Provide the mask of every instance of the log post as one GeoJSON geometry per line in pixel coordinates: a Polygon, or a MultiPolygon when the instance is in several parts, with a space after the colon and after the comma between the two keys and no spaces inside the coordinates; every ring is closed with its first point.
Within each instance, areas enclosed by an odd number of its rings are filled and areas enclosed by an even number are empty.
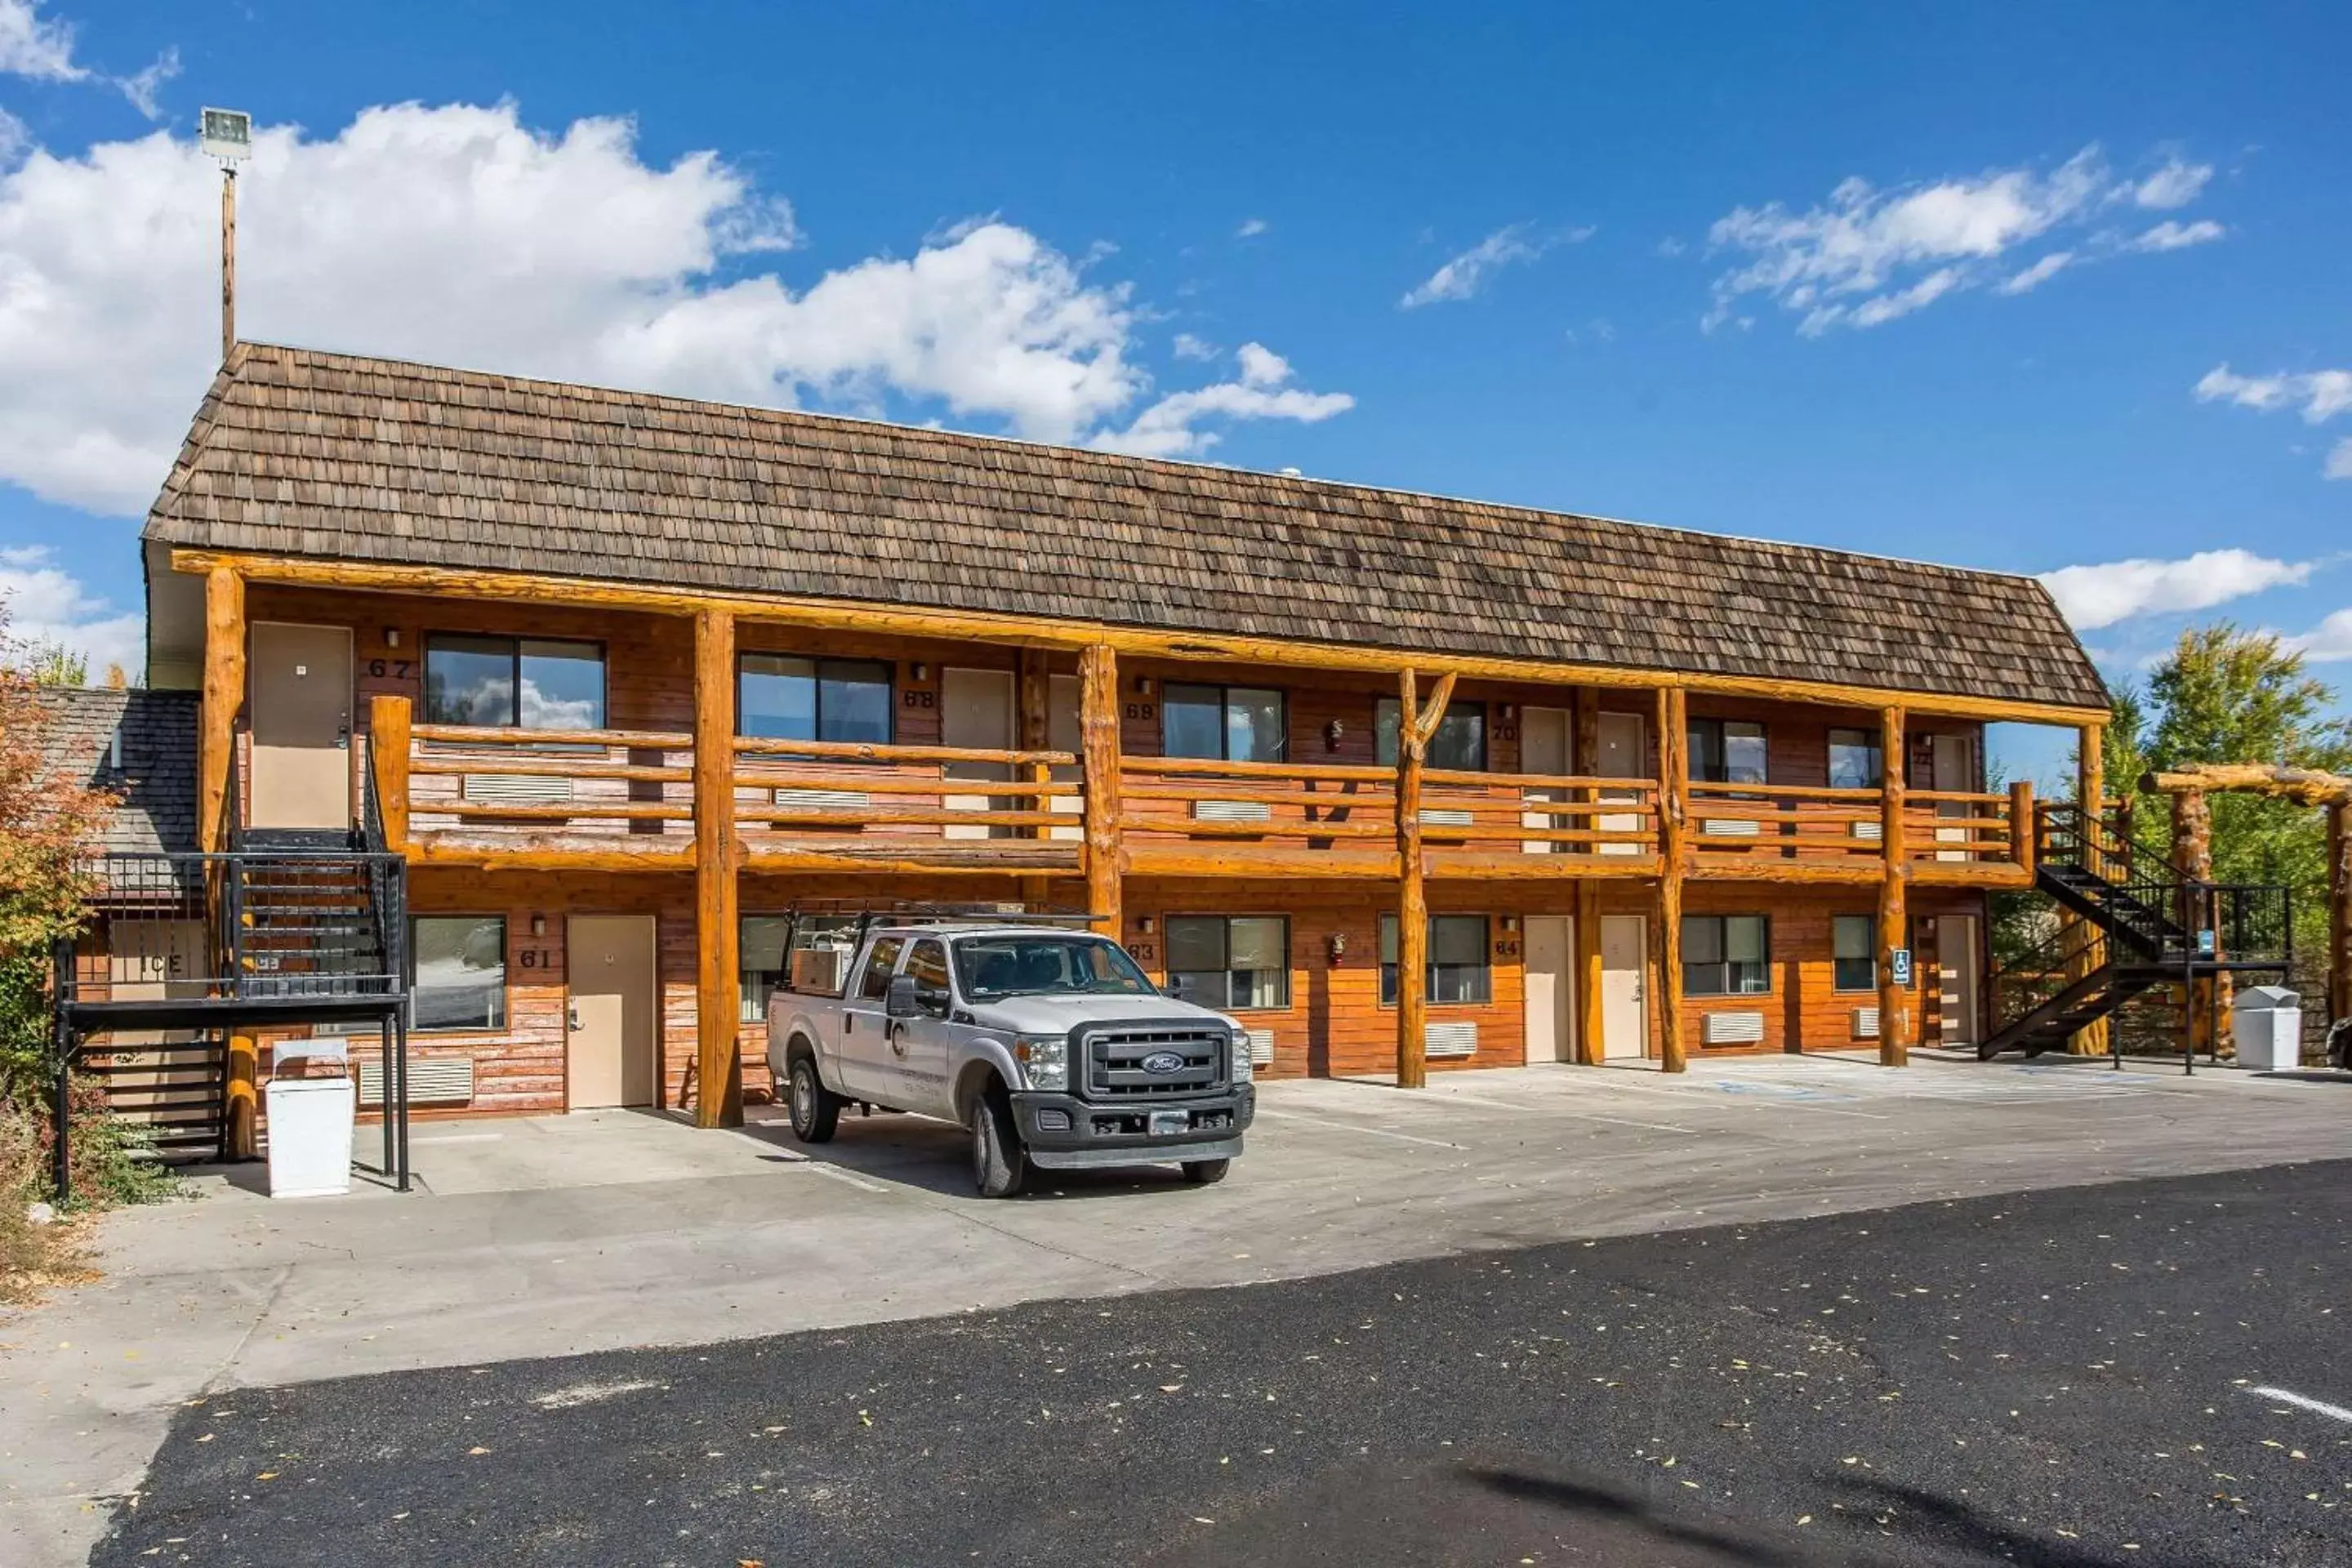
{"type": "Polygon", "coordinates": [[[1420,802],[1427,747],[1444,716],[1456,678],[1450,672],[1440,678],[1424,705],[1417,700],[1417,672],[1409,668],[1401,672],[1396,796],[1396,829],[1400,871],[1398,944],[1397,1073],[1399,1087],[1419,1089],[1426,1083],[1425,1056],[1428,918],[1420,802]]]}
{"type": "Polygon", "coordinates": [[[1664,688],[1658,693],[1656,716],[1659,737],[1660,871],[1658,889],[1659,949],[1658,981],[1661,1070],[1674,1074],[1686,1069],[1686,1049],[1684,1036],[1683,892],[1688,856],[1687,826],[1689,768],[1685,693],[1679,688],[1664,688]]]}
{"type": "Polygon", "coordinates": [[[249,1027],[232,1033],[227,1039],[224,1113],[226,1157],[232,1161],[252,1160],[258,1156],[257,1131],[259,1104],[257,1038],[249,1027]]]}
{"type": "MultiPolygon", "coordinates": [[[[1894,968],[1894,952],[1908,947],[1907,887],[1911,872],[1906,839],[1906,799],[1907,758],[1905,710],[1891,705],[1881,710],[1882,796],[1881,851],[1884,866],[1878,906],[1879,990],[1879,1060],[1884,1067],[1906,1067],[1913,1033],[1910,984],[1898,984],[1894,968]]],[[[1918,971],[1915,954],[1913,978],[1918,971]]]]}
{"type": "Polygon", "coordinates": [[[238,803],[227,798],[238,713],[244,701],[247,675],[246,590],[243,577],[231,566],[215,566],[206,575],[204,683],[200,702],[198,829],[200,849],[214,853],[226,849],[238,803]]]}
{"type": "MultiPolygon", "coordinates": [[[[1050,687],[1045,651],[1024,646],[1017,654],[1017,747],[1024,751],[1040,752],[1048,749],[1050,729],[1049,710],[1050,687]]],[[[1049,900],[1049,881],[1044,874],[1021,878],[1020,886],[1022,900],[1032,911],[1042,910],[1049,900]]],[[[1021,810],[1043,814],[1050,809],[1050,797],[1041,795],[1014,798],[1021,810]]],[[[1051,767],[1045,763],[1028,764],[1025,782],[1041,785],[1051,782],[1051,767]]],[[[1042,839],[1050,837],[1049,830],[1035,827],[1020,830],[1022,837],[1042,839]]]]}
{"type": "Polygon", "coordinates": [[[742,1081],[740,1047],[739,903],[738,871],[740,862],[733,787],[736,681],[735,625],[732,611],[708,607],[698,612],[694,620],[695,680],[693,780],[698,936],[697,1076],[696,1125],[704,1129],[742,1125],[742,1081]]]}
{"type": "MultiPolygon", "coordinates": [[[[2170,859],[2193,881],[2209,881],[2211,874],[2210,804],[2202,790],[2183,790],[2170,795],[2170,859]]],[[[2186,1055],[2210,1045],[2211,979],[2200,978],[2189,984],[2171,985],[2180,1009],[2176,1034],[2178,1046],[2186,1055]]],[[[2194,947],[2199,929],[2205,924],[2211,911],[2192,888],[2182,887],[2173,915],[2194,947]]]]}
{"type": "MultiPolygon", "coordinates": [[[[2106,875],[2105,858],[2099,842],[2104,818],[2104,788],[2103,729],[2097,724],[2085,724],[2079,730],[2077,795],[2084,826],[2084,858],[2085,868],[2102,876],[2106,875]]],[[[2070,980],[2091,973],[2107,962],[2104,933],[2094,924],[2083,921],[2075,924],[2074,955],[2066,967],[2070,980]]],[[[2106,1054],[2110,1041],[2110,1019],[2101,1018],[2077,1031],[2069,1042],[2070,1054],[2092,1056],[2106,1054]]]]}
{"type": "Polygon", "coordinates": [[[1097,930],[1116,942],[1123,939],[1121,842],[1121,749],[1117,655],[1108,644],[1095,644],[1083,650],[1080,658],[1085,855],[1088,909],[1097,930]]]}
{"type": "Polygon", "coordinates": [[[2329,942],[2327,955],[2327,996],[2330,1021],[2352,1017],[2352,805],[2339,800],[2327,807],[2326,826],[2327,840],[2329,942]]]}
{"type": "Polygon", "coordinates": [[[1583,1065],[1601,1066],[1605,1058],[1605,1026],[1602,1001],[1604,981],[1599,924],[1601,919],[1597,884],[1580,879],[1574,889],[1574,955],[1578,1019],[1577,1058],[1583,1065]]]}
{"type": "Polygon", "coordinates": [[[412,709],[409,698],[399,695],[376,695],[371,699],[368,757],[387,849],[404,854],[408,847],[411,779],[410,772],[412,709]]]}
{"type": "Polygon", "coordinates": [[[2024,873],[2029,882],[2034,878],[2038,847],[2033,788],[2031,782],[2020,780],[2010,785],[2009,828],[2011,838],[2011,858],[2024,873]]]}

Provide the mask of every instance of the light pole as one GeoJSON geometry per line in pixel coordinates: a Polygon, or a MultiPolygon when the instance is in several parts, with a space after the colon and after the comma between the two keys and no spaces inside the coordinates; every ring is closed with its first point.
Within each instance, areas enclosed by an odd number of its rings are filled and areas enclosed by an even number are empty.
{"type": "Polygon", "coordinates": [[[221,357],[225,363],[236,342],[235,289],[236,187],[237,166],[251,154],[251,119],[246,111],[207,108],[201,110],[199,149],[217,160],[223,174],[221,216],[221,357]]]}

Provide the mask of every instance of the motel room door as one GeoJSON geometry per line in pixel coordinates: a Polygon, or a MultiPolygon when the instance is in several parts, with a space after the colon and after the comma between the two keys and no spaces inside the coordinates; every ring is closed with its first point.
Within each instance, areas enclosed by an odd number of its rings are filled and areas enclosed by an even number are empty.
{"type": "Polygon", "coordinates": [[[346,830],[352,823],[351,744],[353,680],[351,634],[347,628],[256,622],[251,632],[249,826],[261,828],[346,830]]]}
{"type": "Polygon", "coordinates": [[[1601,917],[1602,1051],[1603,1059],[1639,1058],[1647,1055],[1646,1003],[1646,917],[1642,915],[1605,915],[1601,917]]]}
{"type": "MultiPolygon", "coordinates": [[[[1974,792],[1978,787],[1974,739],[1967,733],[1937,733],[1931,738],[1933,789],[1939,792],[1974,792]]],[[[1937,816],[1968,818],[1982,809],[1969,802],[1937,802],[1937,816]]],[[[1966,826],[1938,827],[1934,832],[1938,845],[1966,845],[1974,835],[1966,826]]],[[[1969,856],[1964,847],[1943,847],[1935,852],[1938,861],[1965,861],[1969,856]]]]}
{"type": "Polygon", "coordinates": [[[1939,1043],[1951,1047],[1979,1044],[1980,1007],[1979,921],[1974,915],[1942,915],[1936,917],[1935,931],[1939,995],[1939,1043]]]}
{"type": "MultiPolygon", "coordinates": [[[[1572,715],[1568,710],[1528,705],[1520,710],[1521,772],[1528,775],[1572,776],[1572,715]]],[[[1530,809],[1522,813],[1522,826],[1540,829],[1582,826],[1582,819],[1552,815],[1538,809],[1530,809]]],[[[1565,800],[1568,792],[1556,786],[1531,786],[1523,791],[1523,798],[1531,805],[1565,800]]],[[[1522,840],[1523,852],[1533,854],[1556,853],[1570,847],[1544,840],[1522,840]]]]}
{"type": "Polygon", "coordinates": [[[1525,1060],[1528,1063],[1573,1061],[1575,1005],[1573,920],[1565,916],[1528,916],[1523,920],[1525,977],[1525,1060]]]}
{"type": "MultiPolygon", "coordinates": [[[[941,671],[941,743],[947,747],[1008,751],[1015,748],[1014,678],[1011,671],[947,668],[941,671]]],[[[1003,763],[954,763],[945,768],[949,778],[1003,783],[1010,778],[1010,769],[1003,763]]],[[[951,794],[943,800],[947,810],[983,811],[1006,808],[1017,803],[1007,797],[951,794]]],[[[984,824],[950,824],[942,831],[950,840],[1008,836],[1011,830],[984,824]]]]}
{"type": "MultiPolygon", "coordinates": [[[[1600,755],[1594,776],[1608,778],[1641,779],[1650,777],[1645,721],[1640,713],[1604,710],[1599,716],[1600,755]]],[[[1643,831],[1646,819],[1640,814],[1612,814],[1598,815],[1593,825],[1602,831],[1631,833],[1643,831]]],[[[1645,843],[1603,843],[1597,847],[1602,855],[1636,856],[1650,852],[1645,843]]],[[[1639,799],[1642,792],[1603,790],[1602,799],[1639,799]]]]}
{"type": "Polygon", "coordinates": [[[567,1026],[567,1109],[574,1110],[652,1104],[655,1099],[659,1029],[656,922],[653,916],[574,916],[566,921],[567,1026]]]}

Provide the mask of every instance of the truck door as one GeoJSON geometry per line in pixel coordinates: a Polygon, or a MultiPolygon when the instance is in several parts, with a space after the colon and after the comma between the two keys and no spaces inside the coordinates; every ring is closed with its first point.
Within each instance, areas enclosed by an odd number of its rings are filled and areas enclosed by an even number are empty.
{"type": "Polygon", "coordinates": [[[953,1001],[945,942],[934,938],[917,938],[912,944],[902,972],[915,979],[923,1010],[917,1017],[898,1021],[895,1038],[899,1109],[919,1113],[952,1117],[954,1110],[950,1085],[957,1042],[970,1026],[950,1022],[953,1001]]]}
{"type": "Polygon", "coordinates": [[[897,1106],[895,1057],[890,1046],[886,1008],[887,986],[906,944],[902,937],[886,936],[873,940],[858,970],[845,991],[840,1015],[840,1036],[836,1042],[837,1091],[852,1098],[897,1106]]]}

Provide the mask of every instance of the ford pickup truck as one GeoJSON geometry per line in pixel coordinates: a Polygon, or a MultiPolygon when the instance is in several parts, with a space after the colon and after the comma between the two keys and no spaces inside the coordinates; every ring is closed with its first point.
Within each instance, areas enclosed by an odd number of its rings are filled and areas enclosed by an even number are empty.
{"type": "Polygon", "coordinates": [[[879,926],[867,931],[850,961],[838,995],[781,989],[770,999],[767,1062],[786,1094],[793,1131],[805,1143],[829,1141],[844,1107],[858,1104],[946,1120],[969,1130],[974,1183],[983,1197],[1009,1196],[1020,1191],[1031,1168],[1066,1169],[1180,1162],[1186,1179],[1202,1184],[1223,1179],[1255,1112],[1250,1045],[1236,1020],[1161,994],[1115,942],[1086,931],[1013,924],[879,926]]]}

